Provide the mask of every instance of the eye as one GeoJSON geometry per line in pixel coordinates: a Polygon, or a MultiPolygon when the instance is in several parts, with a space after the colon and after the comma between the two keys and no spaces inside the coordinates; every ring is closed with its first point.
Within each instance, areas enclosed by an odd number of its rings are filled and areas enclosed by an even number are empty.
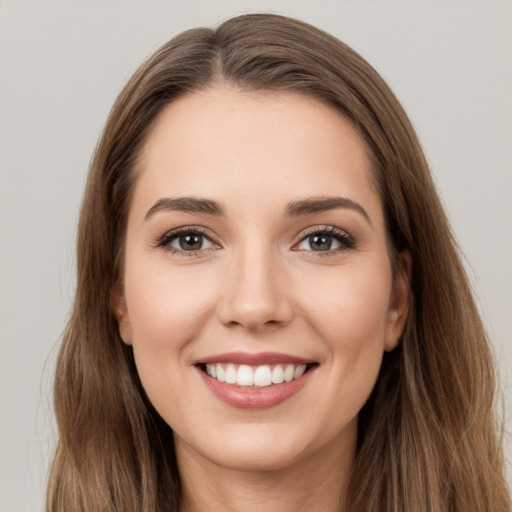
{"type": "Polygon", "coordinates": [[[185,229],[176,230],[166,233],[157,243],[157,247],[162,247],[174,253],[193,253],[209,249],[216,247],[213,241],[198,229],[185,228],[185,229]]]}
{"type": "Polygon", "coordinates": [[[333,250],[339,248],[342,244],[332,236],[326,234],[320,233],[311,235],[301,241],[297,247],[301,250],[326,251],[333,250]]]}
{"type": "Polygon", "coordinates": [[[197,251],[203,249],[209,248],[214,244],[201,233],[190,233],[182,234],[176,237],[170,242],[169,246],[185,251],[197,251]]]}
{"type": "Polygon", "coordinates": [[[297,246],[297,250],[301,250],[319,252],[336,252],[345,249],[349,249],[355,247],[355,243],[352,237],[348,233],[332,226],[312,231],[303,238],[301,240],[297,246]]]}

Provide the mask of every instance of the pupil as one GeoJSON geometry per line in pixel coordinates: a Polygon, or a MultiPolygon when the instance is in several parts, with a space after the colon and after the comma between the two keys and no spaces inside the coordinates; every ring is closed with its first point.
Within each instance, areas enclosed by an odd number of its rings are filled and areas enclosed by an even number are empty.
{"type": "Polygon", "coordinates": [[[330,236],[320,235],[313,235],[309,237],[310,245],[313,251],[318,251],[329,250],[332,244],[332,239],[330,236]]]}
{"type": "Polygon", "coordinates": [[[179,241],[180,247],[184,250],[199,250],[202,246],[202,236],[195,234],[188,234],[180,237],[179,241]]]}

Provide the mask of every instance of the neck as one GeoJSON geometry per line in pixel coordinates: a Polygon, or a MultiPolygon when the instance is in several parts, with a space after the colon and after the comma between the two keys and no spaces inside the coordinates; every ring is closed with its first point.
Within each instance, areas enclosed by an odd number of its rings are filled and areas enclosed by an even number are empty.
{"type": "Polygon", "coordinates": [[[341,443],[337,442],[335,446],[327,445],[320,452],[280,469],[268,470],[249,470],[226,468],[202,457],[186,445],[182,446],[179,440],[176,444],[183,494],[182,506],[179,512],[197,512],[207,510],[211,512],[267,512],[279,510],[281,512],[344,512],[347,487],[354,455],[354,443],[341,443]]]}

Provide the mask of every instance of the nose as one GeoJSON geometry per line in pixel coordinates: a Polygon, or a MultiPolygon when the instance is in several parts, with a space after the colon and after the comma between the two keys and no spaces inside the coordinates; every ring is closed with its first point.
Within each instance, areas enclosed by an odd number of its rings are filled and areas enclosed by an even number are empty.
{"type": "Polygon", "coordinates": [[[279,267],[276,256],[272,256],[268,251],[254,251],[248,250],[234,256],[224,277],[222,297],[218,304],[218,317],[223,324],[230,327],[238,327],[255,332],[281,327],[288,324],[293,316],[293,310],[286,286],[286,279],[283,271],[279,267]]]}

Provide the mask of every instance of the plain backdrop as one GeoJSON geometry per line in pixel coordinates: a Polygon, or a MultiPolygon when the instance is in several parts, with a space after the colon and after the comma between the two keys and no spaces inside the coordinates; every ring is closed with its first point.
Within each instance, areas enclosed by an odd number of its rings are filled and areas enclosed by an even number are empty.
{"type": "Polygon", "coordinates": [[[501,369],[508,429],[511,425],[512,309],[512,5],[511,1],[428,1],[307,1],[191,0],[180,2],[139,1],[38,2],[0,1],[0,439],[0,512],[43,511],[44,487],[55,436],[51,400],[51,381],[57,345],[74,292],[74,240],[78,210],[89,160],[112,102],[138,64],[171,36],[191,26],[214,25],[232,15],[252,11],[271,11],[298,17],[328,31],[351,45],[372,63],[392,87],[407,110],[419,134],[465,257],[481,310],[492,337],[501,369]]]}

